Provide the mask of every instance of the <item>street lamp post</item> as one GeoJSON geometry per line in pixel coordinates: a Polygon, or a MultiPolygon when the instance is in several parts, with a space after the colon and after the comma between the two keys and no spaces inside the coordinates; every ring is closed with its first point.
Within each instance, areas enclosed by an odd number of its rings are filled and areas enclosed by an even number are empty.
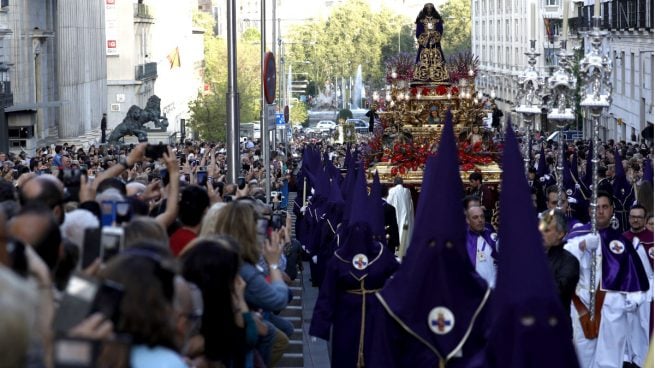
{"type": "Polygon", "coordinates": [[[519,91],[517,98],[515,111],[523,116],[526,127],[524,150],[524,158],[525,174],[527,178],[530,160],[529,155],[530,140],[536,116],[541,114],[541,107],[542,103],[541,98],[544,85],[544,81],[535,68],[537,61],[536,59],[540,54],[535,50],[536,42],[535,38],[530,40],[531,50],[525,53],[528,58],[528,67],[518,76],[518,87],[519,91]]]}

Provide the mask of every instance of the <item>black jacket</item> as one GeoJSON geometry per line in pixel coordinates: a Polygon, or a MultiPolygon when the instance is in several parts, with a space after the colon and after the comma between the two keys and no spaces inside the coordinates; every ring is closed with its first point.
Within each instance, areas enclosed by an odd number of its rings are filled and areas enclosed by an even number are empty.
{"type": "Polygon", "coordinates": [[[393,252],[399,247],[399,231],[397,222],[396,211],[395,207],[389,204],[385,200],[384,205],[384,215],[385,231],[387,239],[387,245],[389,249],[393,252]]]}
{"type": "Polygon", "coordinates": [[[563,245],[552,247],[549,249],[547,254],[549,265],[553,275],[562,304],[568,315],[570,315],[571,300],[575,292],[579,279],[580,272],[579,267],[579,263],[576,257],[564,249],[563,245]]]}

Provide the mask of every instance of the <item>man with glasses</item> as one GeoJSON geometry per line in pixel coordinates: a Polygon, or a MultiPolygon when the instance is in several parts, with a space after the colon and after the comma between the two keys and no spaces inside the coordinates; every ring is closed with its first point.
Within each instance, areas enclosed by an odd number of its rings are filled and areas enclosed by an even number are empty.
{"type": "Polygon", "coordinates": [[[620,232],[611,226],[611,220],[614,212],[613,195],[599,190],[596,209],[596,221],[597,235],[591,231],[591,224],[586,224],[572,230],[566,237],[565,249],[578,258],[580,266],[580,276],[573,302],[571,315],[573,322],[574,341],[581,367],[621,367],[624,363],[643,362],[645,355],[639,356],[648,349],[648,341],[642,338],[640,316],[638,309],[645,301],[649,288],[649,279],[635,248],[620,232]],[[593,295],[595,303],[592,310],[590,300],[593,295]],[[590,286],[595,288],[594,294],[590,292],[590,286]]]}
{"type": "Polygon", "coordinates": [[[630,241],[635,248],[649,279],[650,287],[646,297],[646,301],[639,306],[638,313],[638,317],[630,321],[633,330],[637,331],[637,339],[636,343],[632,344],[632,354],[637,358],[633,361],[638,361],[644,357],[647,352],[645,348],[649,342],[649,338],[652,334],[652,327],[651,322],[653,319],[652,302],[653,298],[653,232],[646,228],[646,210],[640,203],[632,206],[629,212],[629,222],[630,228],[622,234],[626,239],[630,241]]]}

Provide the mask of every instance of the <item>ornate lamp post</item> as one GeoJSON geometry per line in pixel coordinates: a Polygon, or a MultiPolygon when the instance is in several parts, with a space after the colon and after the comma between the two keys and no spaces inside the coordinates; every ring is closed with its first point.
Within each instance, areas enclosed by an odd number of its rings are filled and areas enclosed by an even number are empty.
{"type": "Polygon", "coordinates": [[[563,188],[563,167],[564,153],[564,136],[563,129],[571,122],[575,120],[574,101],[574,96],[577,83],[576,79],[572,72],[570,61],[570,57],[572,53],[567,52],[566,47],[567,41],[565,39],[561,41],[561,47],[558,55],[559,63],[557,68],[551,77],[549,78],[547,86],[551,93],[551,98],[549,104],[548,120],[555,122],[559,131],[559,142],[560,152],[558,156],[557,165],[558,208],[561,209],[565,200],[565,196],[563,188]]]}
{"type": "MultiPolygon", "coordinates": [[[[592,148],[593,152],[592,165],[593,180],[591,202],[591,229],[593,233],[597,234],[597,220],[596,215],[598,188],[598,149],[600,118],[604,109],[608,109],[611,103],[612,86],[610,80],[612,69],[612,63],[607,54],[603,54],[601,49],[603,40],[609,33],[600,29],[601,20],[599,2],[598,0],[594,8],[593,27],[589,35],[591,42],[591,48],[580,63],[580,73],[582,78],[583,88],[581,107],[587,111],[593,122],[593,135],[592,148]]],[[[593,250],[591,259],[590,296],[590,317],[594,318],[596,287],[597,276],[596,271],[597,263],[596,250],[593,250]]]]}
{"type": "Polygon", "coordinates": [[[524,120],[526,127],[526,140],[524,146],[524,163],[526,177],[528,174],[530,160],[529,155],[530,137],[532,133],[531,129],[535,121],[535,117],[541,114],[541,108],[542,102],[541,98],[544,85],[544,78],[540,76],[535,67],[539,53],[537,53],[535,48],[536,40],[530,40],[531,50],[525,53],[528,58],[528,66],[518,77],[518,90],[515,111],[523,115],[524,120]]]}

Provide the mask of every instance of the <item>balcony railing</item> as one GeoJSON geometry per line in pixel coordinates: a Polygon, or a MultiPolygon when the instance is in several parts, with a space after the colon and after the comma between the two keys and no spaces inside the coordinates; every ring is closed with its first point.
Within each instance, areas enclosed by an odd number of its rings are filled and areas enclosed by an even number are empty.
{"type": "MultiPolygon", "coordinates": [[[[602,28],[608,28],[614,30],[626,30],[645,29],[649,30],[653,28],[653,0],[613,0],[608,2],[602,3],[602,28]]],[[[593,10],[593,6],[582,6],[578,15],[579,23],[578,31],[586,31],[590,29],[593,10]]]]}
{"type": "Polygon", "coordinates": [[[154,16],[152,12],[150,7],[146,4],[138,3],[134,5],[134,17],[137,18],[150,19],[154,19],[154,16]]]}
{"type": "Polygon", "coordinates": [[[157,62],[151,62],[149,63],[141,64],[136,66],[135,79],[138,80],[146,80],[155,79],[157,76],[157,62]]]}

